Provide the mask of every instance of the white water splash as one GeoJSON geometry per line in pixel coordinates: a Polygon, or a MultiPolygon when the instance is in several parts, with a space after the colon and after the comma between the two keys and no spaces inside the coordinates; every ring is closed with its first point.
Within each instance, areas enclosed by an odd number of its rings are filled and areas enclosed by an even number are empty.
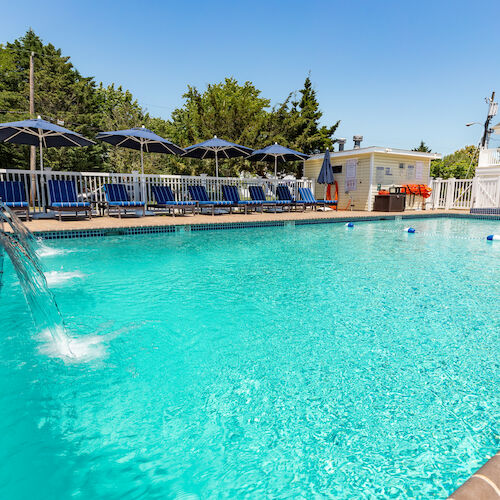
{"type": "Polygon", "coordinates": [[[74,338],[69,336],[66,341],[55,340],[49,331],[45,330],[40,334],[39,338],[40,344],[38,348],[39,352],[44,355],[55,358],[59,358],[68,364],[88,362],[97,359],[102,359],[106,357],[107,353],[107,344],[111,338],[106,336],[94,335],[88,335],[74,338]]]}
{"type": "Polygon", "coordinates": [[[78,271],[69,272],[61,271],[51,271],[45,273],[45,277],[48,285],[51,286],[56,286],[64,283],[71,280],[77,279],[81,279],[86,278],[84,274],[78,271]]]}
{"type": "Polygon", "coordinates": [[[42,258],[45,257],[50,257],[58,255],[66,254],[71,252],[71,250],[66,249],[62,249],[52,248],[48,246],[41,242],[39,242],[39,247],[36,251],[37,255],[42,258]]]}
{"type": "Polygon", "coordinates": [[[85,363],[106,358],[108,354],[108,348],[111,341],[121,334],[137,327],[132,324],[115,331],[104,334],[98,334],[102,329],[109,330],[109,322],[104,324],[92,334],[84,335],[80,337],[71,337],[66,330],[67,341],[58,339],[53,336],[49,330],[45,330],[40,333],[38,337],[39,342],[38,351],[42,354],[54,358],[62,359],[67,364],[74,364],[85,363]]]}

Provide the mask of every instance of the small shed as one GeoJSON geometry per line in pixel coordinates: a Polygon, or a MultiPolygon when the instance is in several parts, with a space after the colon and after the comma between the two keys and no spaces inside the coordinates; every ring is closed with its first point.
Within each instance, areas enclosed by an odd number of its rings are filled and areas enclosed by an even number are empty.
{"type": "MultiPolygon", "coordinates": [[[[338,209],[348,209],[372,211],[374,198],[380,189],[387,189],[393,186],[400,186],[404,184],[430,184],[430,168],[431,160],[441,158],[440,154],[414,151],[383,147],[355,147],[354,149],[331,152],[331,161],[335,179],[338,184],[339,198],[338,209]]],[[[320,171],[324,155],[324,153],[311,156],[305,163],[303,177],[317,179],[320,171]]],[[[315,188],[316,198],[323,198],[326,191],[326,186],[316,183],[315,188]]],[[[414,207],[421,206],[421,199],[419,204],[415,203],[414,207]]]]}

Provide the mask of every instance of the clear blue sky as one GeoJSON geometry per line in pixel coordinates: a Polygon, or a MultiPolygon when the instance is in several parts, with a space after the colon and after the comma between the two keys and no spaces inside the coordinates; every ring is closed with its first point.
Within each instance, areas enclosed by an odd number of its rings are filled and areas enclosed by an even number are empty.
{"type": "Polygon", "coordinates": [[[309,70],[318,94],[325,124],[342,120],[336,136],[348,138],[350,145],[353,133],[365,135],[364,146],[373,145],[412,148],[422,139],[435,151],[448,153],[466,144],[477,143],[482,129],[478,126],[465,128],[465,122],[484,121],[486,110],[485,97],[495,90],[500,94],[499,36],[496,28],[500,14],[500,2],[496,0],[420,0],[415,2],[386,0],[330,1],[268,1],[114,2],[25,1],[3,3],[0,18],[0,44],[20,37],[30,26],[44,40],[62,49],[82,74],[92,76],[106,84],[114,82],[128,88],[152,115],[168,118],[172,110],[182,104],[182,95],[188,84],[201,88],[231,75],[240,81],[251,80],[273,104],[283,99],[289,92],[300,88],[309,70]]]}

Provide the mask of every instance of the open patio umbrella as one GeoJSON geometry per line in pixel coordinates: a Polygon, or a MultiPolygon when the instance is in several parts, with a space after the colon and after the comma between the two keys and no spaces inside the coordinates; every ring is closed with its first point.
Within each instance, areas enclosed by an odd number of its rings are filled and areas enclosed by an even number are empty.
{"type": "Polygon", "coordinates": [[[218,138],[214,135],[212,139],[185,148],[186,152],[183,156],[200,159],[215,158],[216,166],[216,177],[218,177],[218,158],[220,157],[224,158],[245,157],[249,156],[253,150],[250,148],[229,142],[225,140],[218,138]]]}
{"type": "Polygon", "coordinates": [[[275,142],[274,144],[253,152],[248,159],[251,161],[274,161],[274,174],[277,178],[277,166],[278,162],[294,161],[307,159],[309,155],[282,146],[275,142]]]}
{"type": "Polygon", "coordinates": [[[183,149],[142,126],[125,130],[101,132],[96,136],[97,139],[119,147],[123,147],[140,151],[141,167],[141,174],[144,174],[143,155],[143,151],[147,152],[182,155],[185,151],[183,149]]]}
{"type": "Polygon", "coordinates": [[[327,188],[326,199],[331,201],[331,187],[335,182],[333,171],[330,158],[330,153],[328,149],[326,149],[322,165],[317,181],[320,184],[327,184],[327,188]]]}
{"type": "Polygon", "coordinates": [[[18,144],[23,144],[35,146],[39,146],[40,150],[40,168],[43,172],[43,148],[58,147],[80,147],[89,146],[95,144],[94,142],[77,133],[42,119],[39,117],[36,119],[30,119],[21,121],[4,123],[0,124],[0,142],[18,144]]]}

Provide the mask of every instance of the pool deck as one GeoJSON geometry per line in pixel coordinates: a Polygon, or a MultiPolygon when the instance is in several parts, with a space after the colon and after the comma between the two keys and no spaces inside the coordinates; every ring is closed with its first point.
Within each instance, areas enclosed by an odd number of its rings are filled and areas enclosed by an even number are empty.
{"type": "Polygon", "coordinates": [[[500,452],[491,458],[475,473],[449,497],[449,500],[498,500],[500,497],[500,452]]]}
{"type": "Polygon", "coordinates": [[[93,217],[91,220],[66,216],[62,221],[52,218],[42,218],[33,220],[27,223],[27,227],[33,232],[77,231],[83,230],[156,227],[161,226],[184,225],[202,225],[235,223],[239,224],[281,221],[299,221],[322,220],[326,222],[366,220],[378,220],[398,216],[409,219],[430,216],[439,216],[463,214],[469,214],[464,210],[439,210],[392,212],[340,211],[314,211],[308,210],[304,212],[269,212],[245,214],[241,213],[214,215],[195,215],[175,216],[167,215],[125,216],[121,218],[104,216],[100,217],[93,217]]]}

